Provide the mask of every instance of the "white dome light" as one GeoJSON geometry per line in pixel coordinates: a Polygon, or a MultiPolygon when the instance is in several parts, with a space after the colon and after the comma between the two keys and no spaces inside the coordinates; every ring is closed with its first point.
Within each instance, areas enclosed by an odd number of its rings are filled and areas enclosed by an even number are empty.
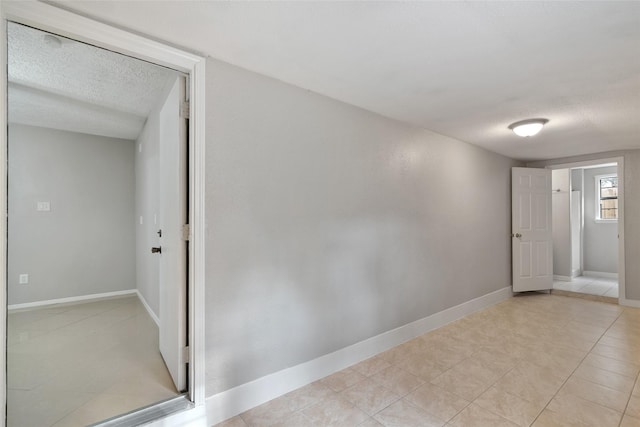
{"type": "Polygon", "coordinates": [[[528,119],[511,124],[508,128],[512,130],[517,135],[522,137],[526,137],[533,136],[540,132],[543,127],[549,120],[547,119],[528,119]]]}

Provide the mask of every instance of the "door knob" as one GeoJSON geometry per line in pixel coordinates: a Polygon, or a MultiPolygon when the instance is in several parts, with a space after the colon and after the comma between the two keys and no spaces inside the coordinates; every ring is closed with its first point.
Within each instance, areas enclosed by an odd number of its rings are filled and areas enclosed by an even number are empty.
{"type": "Polygon", "coordinates": [[[522,234],[518,233],[514,233],[516,234],[512,234],[512,237],[521,238],[522,236],[522,234]]]}
{"type": "Polygon", "coordinates": [[[152,247],[151,249],[151,253],[161,253],[161,247],[152,247]]]}

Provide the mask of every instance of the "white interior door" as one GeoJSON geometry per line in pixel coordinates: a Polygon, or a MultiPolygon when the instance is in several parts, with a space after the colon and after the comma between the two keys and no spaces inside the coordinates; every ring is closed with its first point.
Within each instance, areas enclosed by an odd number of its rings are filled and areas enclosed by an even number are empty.
{"type": "Polygon", "coordinates": [[[185,357],[186,338],[187,246],[182,234],[183,227],[187,220],[187,121],[180,117],[180,110],[185,97],[185,78],[181,76],[177,80],[170,92],[166,101],[160,112],[159,161],[160,167],[159,224],[161,232],[160,277],[159,309],[160,329],[159,345],[162,356],[178,391],[186,390],[187,367],[185,357]]]}
{"type": "Polygon", "coordinates": [[[551,289],[553,281],[552,197],[551,178],[551,170],[530,168],[522,168],[514,167],[512,171],[512,252],[513,274],[513,292],[520,292],[551,289]]]}

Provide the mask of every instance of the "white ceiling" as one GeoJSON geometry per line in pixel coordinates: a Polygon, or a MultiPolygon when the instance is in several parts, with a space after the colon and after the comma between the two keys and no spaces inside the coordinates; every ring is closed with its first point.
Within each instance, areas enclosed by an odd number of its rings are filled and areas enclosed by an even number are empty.
{"type": "Polygon", "coordinates": [[[147,2],[119,1],[64,1],[62,6],[211,56],[369,110],[520,159],[542,159],[640,147],[640,2],[516,1],[461,2],[447,1],[415,2],[201,2],[183,1],[147,2]],[[519,139],[506,128],[511,122],[534,117],[549,118],[549,123],[538,137],[519,139]]]}
{"type": "Polygon", "coordinates": [[[151,64],[88,45],[59,37],[53,39],[44,32],[10,22],[8,29],[8,68],[9,122],[128,139],[136,139],[140,132],[150,111],[157,106],[177,76],[176,72],[151,64]]]}

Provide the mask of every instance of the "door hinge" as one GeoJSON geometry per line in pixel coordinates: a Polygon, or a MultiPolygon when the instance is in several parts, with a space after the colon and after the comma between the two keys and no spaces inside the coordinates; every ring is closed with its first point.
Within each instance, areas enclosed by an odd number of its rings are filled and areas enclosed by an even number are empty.
{"type": "Polygon", "coordinates": [[[190,103],[189,101],[185,101],[181,103],[180,112],[180,117],[184,119],[189,119],[190,117],[190,103]]]}
{"type": "Polygon", "coordinates": [[[190,231],[190,226],[189,224],[185,224],[182,228],[182,239],[185,241],[189,241],[190,239],[191,232],[190,231]]]}
{"type": "Polygon", "coordinates": [[[182,348],[181,359],[181,363],[185,363],[183,364],[189,363],[190,357],[190,347],[188,346],[186,346],[182,348]]]}

